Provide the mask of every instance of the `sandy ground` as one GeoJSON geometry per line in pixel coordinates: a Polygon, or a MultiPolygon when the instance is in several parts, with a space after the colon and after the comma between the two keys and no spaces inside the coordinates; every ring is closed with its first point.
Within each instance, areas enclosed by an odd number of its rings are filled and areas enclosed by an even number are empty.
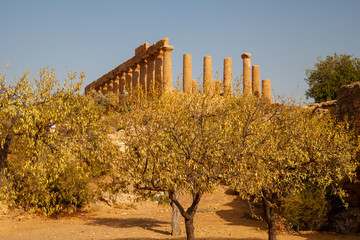
{"type": "MultiPolygon", "coordinates": [[[[148,239],[186,239],[184,224],[181,218],[182,234],[178,237],[171,237],[170,230],[171,208],[149,201],[144,201],[129,205],[124,204],[120,207],[109,206],[102,202],[90,205],[85,211],[69,216],[54,219],[33,215],[19,210],[7,211],[0,211],[0,240],[45,240],[52,239],[73,240],[108,239],[112,240],[129,239],[143,240],[148,239]]],[[[267,240],[266,224],[261,221],[244,218],[244,212],[248,211],[248,206],[235,195],[225,193],[226,189],[221,187],[213,194],[204,195],[201,201],[198,212],[195,217],[195,234],[197,239],[238,239],[267,240]]],[[[279,240],[360,240],[360,235],[343,235],[325,232],[305,232],[297,234],[288,234],[279,232],[277,236],[279,240]]],[[[189,203],[189,197],[182,197],[184,204],[189,203]]]]}

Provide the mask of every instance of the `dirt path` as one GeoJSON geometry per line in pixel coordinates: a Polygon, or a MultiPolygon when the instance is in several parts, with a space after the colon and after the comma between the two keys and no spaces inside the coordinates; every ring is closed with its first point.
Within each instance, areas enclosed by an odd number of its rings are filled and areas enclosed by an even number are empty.
{"type": "MultiPolygon", "coordinates": [[[[167,206],[163,206],[149,201],[135,203],[132,207],[115,208],[100,202],[92,205],[88,207],[87,211],[77,215],[64,217],[57,219],[50,219],[32,215],[18,211],[13,211],[0,215],[0,240],[46,240],[50,239],[73,240],[88,240],[92,239],[101,240],[109,239],[110,240],[131,239],[135,240],[156,239],[185,239],[185,232],[183,220],[181,218],[182,234],[180,237],[171,237],[170,232],[171,207],[167,206]]],[[[267,240],[267,236],[266,227],[264,222],[243,218],[244,211],[247,211],[248,207],[235,195],[224,194],[226,188],[221,188],[212,195],[205,195],[200,204],[199,211],[196,215],[195,220],[195,234],[198,239],[225,239],[229,240],[236,239],[267,240]]],[[[280,233],[278,235],[278,240],[353,240],[360,239],[360,235],[342,235],[329,233],[309,232],[309,233],[298,235],[291,235],[280,233]]],[[[187,198],[183,196],[183,202],[188,202],[187,198]]]]}

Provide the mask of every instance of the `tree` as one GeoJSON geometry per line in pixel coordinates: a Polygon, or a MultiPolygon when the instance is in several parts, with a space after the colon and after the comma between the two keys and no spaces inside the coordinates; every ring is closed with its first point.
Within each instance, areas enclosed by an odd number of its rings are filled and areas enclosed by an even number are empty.
{"type": "Polygon", "coordinates": [[[275,212],[281,197],[302,191],[309,182],[315,184],[322,189],[327,189],[344,199],[345,194],[340,185],[341,180],[345,178],[353,179],[356,166],[355,156],[357,145],[355,136],[349,129],[349,124],[336,122],[330,115],[317,115],[310,112],[293,104],[270,104],[257,99],[247,98],[237,98],[228,106],[230,114],[226,132],[228,147],[225,151],[228,165],[228,170],[226,176],[230,185],[237,190],[242,198],[247,199],[251,196],[262,203],[266,222],[268,226],[269,240],[276,240],[275,217],[275,212]]]}
{"type": "Polygon", "coordinates": [[[132,105],[130,111],[122,116],[122,122],[125,129],[125,136],[124,141],[127,148],[124,162],[127,162],[127,170],[133,182],[134,187],[141,190],[160,191],[166,192],[171,201],[178,207],[181,214],[185,220],[187,239],[195,239],[193,221],[199,203],[203,194],[212,191],[219,183],[223,172],[219,163],[222,159],[224,146],[222,130],[222,108],[223,100],[219,98],[210,98],[203,95],[195,95],[191,96],[180,93],[164,94],[160,99],[149,101],[143,101],[136,105],[132,105]],[[193,198],[192,204],[187,208],[180,202],[177,196],[184,193],[190,193],[193,198]]]}
{"type": "Polygon", "coordinates": [[[1,197],[6,199],[10,205],[22,206],[34,210],[40,210],[45,214],[57,213],[66,207],[72,206],[79,207],[91,200],[94,192],[88,186],[95,178],[108,171],[110,166],[109,159],[116,158],[115,149],[107,137],[106,131],[99,120],[102,114],[102,110],[91,97],[79,95],[84,75],[80,73],[80,78],[77,82],[77,73],[69,72],[66,81],[61,85],[52,69],[44,68],[39,71],[39,75],[30,82],[29,71],[13,84],[7,85],[4,78],[1,79],[0,100],[0,151],[3,180],[1,187],[1,197]]]}
{"type": "Polygon", "coordinates": [[[342,54],[339,55],[334,52],[334,56],[327,56],[325,60],[322,60],[320,56],[315,64],[314,69],[310,68],[306,69],[306,74],[307,78],[304,80],[308,83],[309,87],[305,94],[307,98],[314,98],[315,102],[321,102],[336,99],[336,90],[340,88],[342,85],[346,85],[355,82],[360,81],[360,59],[350,55],[342,54]]]}

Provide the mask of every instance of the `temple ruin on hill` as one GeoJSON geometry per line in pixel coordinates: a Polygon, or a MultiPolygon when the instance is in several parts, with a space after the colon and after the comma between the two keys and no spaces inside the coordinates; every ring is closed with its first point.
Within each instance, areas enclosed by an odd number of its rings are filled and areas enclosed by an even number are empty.
{"type": "MultiPolygon", "coordinates": [[[[105,94],[111,92],[120,98],[124,98],[127,94],[131,95],[135,91],[140,90],[149,96],[154,92],[166,93],[172,91],[172,74],[171,51],[175,48],[169,45],[169,38],[165,38],[150,46],[147,42],[135,48],[135,56],[129,59],[95,81],[85,87],[85,93],[88,93],[92,89],[100,93],[105,94]]],[[[224,59],[223,82],[213,80],[212,75],[212,60],[211,56],[204,56],[203,81],[203,86],[202,93],[213,96],[218,95],[229,96],[233,94],[232,77],[232,59],[228,57],[224,59]]],[[[252,95],[263,98],[271,101],[271,84],[269,79],[262,80],[262,86],[260,86],[259,70],[259,66],[255,65],[251,65],[251,53],[245,53],[241,55],[243,62],[243,96],[254,94],[252,95]]],[[[197,84],[196,80],[192,78],[191,54],[183,54],[183,92],[189,94],[195,93],[197,91],[197,84]]]]}

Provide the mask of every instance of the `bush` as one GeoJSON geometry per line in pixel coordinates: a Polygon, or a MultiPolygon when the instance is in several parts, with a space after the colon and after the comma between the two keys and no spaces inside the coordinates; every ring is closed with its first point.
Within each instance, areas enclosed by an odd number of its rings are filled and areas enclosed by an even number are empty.
{"type": "Polygon", "coordinates": [[[315,186],[309,186],[301,192],[297,194],[293,195],[287,197],[282,200],[281,211],[281,216],[285,218],[287,222],[293,229],[297,231],[304,230],[318,230],[326,224],[328,219],[329,203],[326,198],[324,191],[320,189],[315,186]]]}
{"type": "Polygon", "coordinates": [[[0,91],[0,119],[8,120],[9,125],[4,121],[0,121],[0,158],[1,168],[0,199],[6,200],[10,206],[18,206],[34,211],[40,211],[46,215],[57,214],[63,209],[69,207],[80,207],[92,200],[96,189],[89,187],[95,184],[101,175],[108,174],[112,164],[118,157],[118,151],[108,138],[109,129],[101,119],[105,108],[99,100],[87,95],[80,95],[81,81],[75,82],[76,74],[69,73],[69,78],[62,87],[57,81],[54,71],[46,68],[40,71],[40,79],[31,82],[27,73],[13,85],[6,86],[5,81],[0,91]]]}
{"type": "Polygon", "coordinates": [[[69,207],[80,207],[89,202],[93,198],[94,194],[88,186],[90,176],[86,173],[82,167],[75,163],[68,161],[56,161],[55,159],[45,163],[41,162],[26,162],[25,165],[19,166],[19,164],[10,164],[7,170],[7,187],[2,187],[2,195],[7,197],[9,207],[22,207],[33,212],[37,211],[41,212],[45,215],[57,214],[62,210],[69,207]]]}

